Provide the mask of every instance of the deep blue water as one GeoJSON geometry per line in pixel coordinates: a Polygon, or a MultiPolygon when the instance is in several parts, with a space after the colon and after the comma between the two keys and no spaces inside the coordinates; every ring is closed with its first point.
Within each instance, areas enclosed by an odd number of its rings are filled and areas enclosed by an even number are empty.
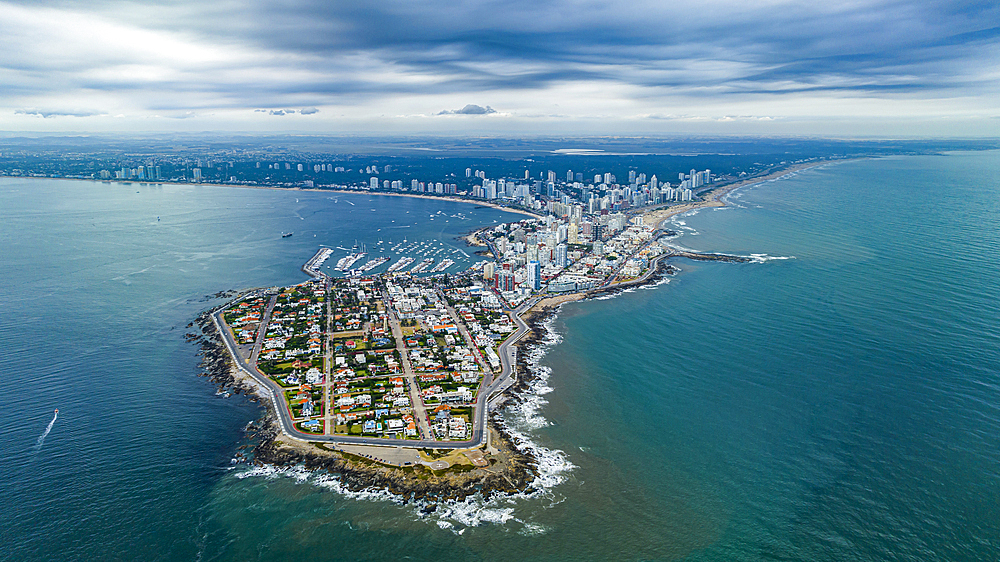
{"type": "Polygon", "coordinates": [[[199,187],[124,187],[84,182],[0,180],[2,390],[0,407],[0,559],[220,560],[370,560],[401,558],[444,560],[994,560],[1000,558],[1000,382],[1000,153],[984,152],[858,161],[827,166],[737,192],[731,207],[676,219],[685,234],[674,242],[694,249],[795,258],[747,264],[677,262],[683,270],[668,283],[607,299],[566,305],[552,326],[561,339],[543,356],[545,402],[507,413],[510,424],[540,446],[550,487],[535,497],[469,505],[421,518],[412,506],[343,495],[332,480],[302,474],[269,476],[229,466],[245,424],[259,415],[258,406],[213,395],[214,388],[197,376],[195,348],[182,340],[184,325],[212,302],[199,299],[215,290],[300,281],[299,267],[319,244],[375,243],[395,222],[442,211],[471,218],[414,222],[412,235],[461,246],[448,237],[510,215],[462,204],[394,198],[385,213],[371,212],[367,196],[354,196],[354,207],[321,194],[199,187]],[[36,444],[57,406],[61,414],[40,449],[36,444]]]}

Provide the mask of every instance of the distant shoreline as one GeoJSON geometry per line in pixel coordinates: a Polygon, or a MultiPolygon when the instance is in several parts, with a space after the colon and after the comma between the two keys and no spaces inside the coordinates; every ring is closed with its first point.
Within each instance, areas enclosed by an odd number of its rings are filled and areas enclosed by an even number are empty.
{"type": "Polygon", "coordinates": [[[416,198],[430,200],[439,200],[469,204],[535,217],[541,216],[524,209],[503,206],[486,200],[479,200],[448,196],[437,196],[418,193],[369,191],[365,190],[309,188],[269,186],[234,184],[224,184],[205,182],[179,182],[160,180],[140,180],[132,179],[126,180],[112,179],[78,178],[35,176],[1,176],[6,178],[19,179],[40,179],[78,181],[127,185],[139,184],[156,185],[199,186],[272,190],[281,191],[297,191],[362,195],[372,195],[416,198]]]}
{"type": "MultiPolygon", "coordinates": [[[[659,230],[663,222],[679,214],[700,209],[725,207],[726,203],[720,199],[740,188],[776,179],[788,174],[833,163],[861,160],[866,158],[850,158],[852,159],[830,160],[797,164],[760,176],[756,176],[718,187],[708,192],[703,200],[656,210],[647,211],[641,214],[645,222],[653,224],[659,230]]],[[[561,305],[570,302],[585,300],[604,295],[610,291],[641,286],[655,281],[660,277],[652,273],[659,267],[659,261],[675,256],[657,256],[644,278],[597,289],[591,289],[545,297],[524,312],[527,322],[532,316],[553,311],[561,305]]]]}
{"type": "Polygon", "coordinates": [[[648,211],[642,215],[646,223],[653,222],[657,228],[666,220],[672,217],[689,211],[707,208],[725,207],[727,205],[721,199],[730,193],[740,188],[776,179],[788,174],[829,164],[860,160],[867,158],[851,158],[847,159],[830,160],[797,164],[760,176],[751,177],[718,187],[706,193],[703,200],[664,209],[648,211]]]}

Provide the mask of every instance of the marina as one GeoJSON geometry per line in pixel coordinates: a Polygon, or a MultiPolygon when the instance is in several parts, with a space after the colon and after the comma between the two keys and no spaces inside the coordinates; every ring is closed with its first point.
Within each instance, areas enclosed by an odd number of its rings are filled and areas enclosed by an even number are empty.
{"type": "Polygon", "coordinates": [[[325,275],[318,270],[323,264],[332,254],[333,250],[329,248],[320,248],[312,258],[310,258],[302,268],[304,272],[314,277],[324,276],[325,275]]]}
{"type": "Polygon", "coordinates": [[[419,264],[409,271],[412,274],[416,274],[421,272],[428,268],[435,260],[432,258],[425,259],[419,264]]]}
{"type": "Polygon", "coordinates": [[[370,260],[360,267],[356,269],[353,269],[348,272],[348,276],[356,277],[368,272],[384,264],[390,260],[390,257],[382,257],[370,260]]]}
{"type": "Polygon", "coordinates": [[[454,261],[446,258],[441,262],[435,266],[429,271],[432,273],[439,273],[444,271],[453,265],[454,265],[454,261]]]}
{"type": "Polygon", "coordinates": [[[388,272],[390,273],[398,271],[410,265],[414,261],[414,258],[408,257],[404,257],[389,267],[388,272]]]}
{"type": "Polygon", "coordinates": [[[345,257],[340,259],[334,269],[344,272],[349,271],[355,263],[363,259],[366,254],[363,252],[354,252],[345,257]]]}

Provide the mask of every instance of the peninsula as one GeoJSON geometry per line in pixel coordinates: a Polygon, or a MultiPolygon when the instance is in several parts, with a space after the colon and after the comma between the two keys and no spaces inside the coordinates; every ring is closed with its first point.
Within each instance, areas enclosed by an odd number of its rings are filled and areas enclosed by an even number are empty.
{"type": "MultiPolygon", "coordinates": [[[[695,253],[669,245],[676,233],[663,227],[669,217],[699,208],[723,205],[722,196],[747,182],[735,182],[706,191],[697,199],[625,213],[599,213],[584,220],[579,214],[549,215],[483,228],[464,238],[494,259],[479,262],[463,272],[449,273],[454,261],[419,258],[419,243],[398,243],[381,257],[369,259],[357,250],[339,259],[332,272],[326,263],[336,252],[323,246],[301,268],[311,279],[297,285],[249,290],[198,318],[201,337],[207,371],[221,390],[249,393],[266,404],[269,415],[255,427],[261,438],[246,460],[335,471],[353,488],[381,487],[406,498],[458,499],[474,493],[508,493],[530,489],[535,459],[512,438],[495,412],[507,400],[518,400],[532,374],[523,360],[525,348],[540,339],[544,314],[565,302],[600,295],[647,283],[674,272],[668,257],[748,263],[752,257],[695,253]]],[[[747,181],[765,181],[776,174],[747,181]]]]}

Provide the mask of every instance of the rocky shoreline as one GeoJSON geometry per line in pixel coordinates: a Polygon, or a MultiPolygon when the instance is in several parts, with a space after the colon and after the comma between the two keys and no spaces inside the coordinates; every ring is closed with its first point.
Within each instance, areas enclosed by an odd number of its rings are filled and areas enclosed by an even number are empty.
{"type": "MultiPolygon", "coordinates": [[[[188,329],[197,327],[199,333],[189,332],[184,335],[186,341],[199,345],[198,355],[202,357],[199,367],[202,371],[197,376],[206,377],[217,387],[217,394],[229,393],[245,395],[250,401],[258,401],[260,397],[256,393],[256,386],[251,385],[237,375],[238,371],[234,362],[223,341],[210,315],[220,307],[216,307],[202,313],[191,323],[187,324],[188,329]]],[[[219,296],[233,296],[240,293],[228,292],[220,292],[219,296]]]]}
{"type": "Polygon", "coordinates": [[[301,466],[307,470],[337,474],[347,490],[355,492],[365,490],[384,490],[398,497],[405,502],[413,501],[436,502],[461,501],[478,494],[485,498],[531,491],[530,487],[536,476],[537,463],[531,454],[520,451],[496,420],[490,419],[489,429],[494,432],[494,444],[499,454],[490,455],[490,467],[456,471],[449,469],[437,471],[420,464],[401,468],[383,464],[318,443],[291,443],[283,441],[269,411],[257,426],[251,427],[251,438],[258,443],[253,449],[251,463],[281,467],[301,466]]]}

